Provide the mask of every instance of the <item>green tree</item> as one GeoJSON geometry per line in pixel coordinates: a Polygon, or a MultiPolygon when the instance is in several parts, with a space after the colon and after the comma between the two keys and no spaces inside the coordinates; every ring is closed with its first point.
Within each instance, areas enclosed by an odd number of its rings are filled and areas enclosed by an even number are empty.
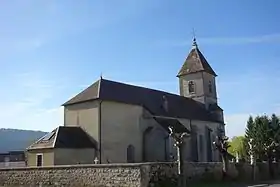
{"type": "Polygon", "coordinates": [[[267,155],[266,154],[265,146],[266,148],[266,146],[271,144],[272,142],[272,138],[270,132],[271,132],[270,123],[270,119],[265,115],[261,116],[257,116],[254,121],[255,127],[255,135],[254,139],[255,149],[256,158],[260,160],[265,160],[267,155]]]}
{"type": "Polygon", "coordinates": [[[255,130],[254,118],[251,116],[250,115],[248,121],[247,119],[247,124],[245,132],[245,138],[243,144],[244,142],[244,146],[246,154],[244,155],[246,155],[245,159],[249,159],[249,147],[248,143],[251,138],[255,139],[256,135],[255,134],[256,128],[255,130]]]}
{"type": "Polygon", "coordinates": [[[254,143],[255,147],[254,149],[256,159],[265,160],[270,159],[271,150],[266,149],[274,142],[280,143],[280,133],[279,118],[274,114],[269,118],[267,115],[257,116],[254,119],[251,115],[247,121],[247,125],[245,133],[244,145],[245,151],[248,157],[249,148],[248,143],[248,141],[252,138],[254,139],[254,143]]]}
{"type": "Polygon", "coordinates": [[[237,137],[233,137],[229,143],[230,146],[228,150],[232,155],[236,155],[237,152],[238,154],[240,159],[241,158],[245,158],[246,156],[245,142],[245,137],[243,136],[235,136],[237,137]]]}
{"type": "Polygon", "coordinates": [[[249,116],[249,120],[248,118],[245,134],[245,138],[248,139],[254,137],[254,133],[255,129],[254,126],[255,128],[254,121],[254,120],[252,116],[249,116]]]}

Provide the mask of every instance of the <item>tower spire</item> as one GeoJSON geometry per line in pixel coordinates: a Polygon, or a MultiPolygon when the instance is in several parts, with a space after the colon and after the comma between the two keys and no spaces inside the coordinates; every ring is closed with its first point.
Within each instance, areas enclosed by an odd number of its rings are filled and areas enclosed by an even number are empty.
{"type": "Polygon", "coordinates": [[[193,27],[193,42],[192,46],[193,48],[197,48],[198,46],[197,45],[195,31],[193,27]]]}

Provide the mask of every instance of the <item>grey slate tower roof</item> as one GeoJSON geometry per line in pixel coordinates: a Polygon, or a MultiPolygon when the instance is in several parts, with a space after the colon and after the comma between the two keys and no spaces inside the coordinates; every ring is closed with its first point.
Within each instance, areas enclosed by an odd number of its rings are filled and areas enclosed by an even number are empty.
{"type": "Polygon", "coordinates": [[[200,51],[197,45],[196,40],[194,37],[193,44],[192,48],[184,63],[177,76],[178,77],[189,74],[199,72],[204,71],[212,75],[217,76],[217,75],[214,70],[213,70],[209,64],[206,59],[200,51]]]}

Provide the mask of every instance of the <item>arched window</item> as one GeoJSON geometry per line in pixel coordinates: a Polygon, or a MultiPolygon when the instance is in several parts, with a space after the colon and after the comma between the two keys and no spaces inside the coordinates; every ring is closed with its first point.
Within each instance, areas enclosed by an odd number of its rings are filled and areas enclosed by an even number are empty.
{"type": "Polygon", "coordinates": [[[193,81],[189,81],[188,84],[188,90],[190,94],[193,93],[195,93],[195,86],[193,81]]]}
{"type": "Polygon", "coordinates": [[[208,84],[209,93],[212,93],[212,82],[210,80],[208,84]]]}
{"type": "Polygon", "coordinates": [[[130,163],[136,162],[135,161],[135,150],[134,146],[130,144],[127,148],[127,162],[130,163]]]}

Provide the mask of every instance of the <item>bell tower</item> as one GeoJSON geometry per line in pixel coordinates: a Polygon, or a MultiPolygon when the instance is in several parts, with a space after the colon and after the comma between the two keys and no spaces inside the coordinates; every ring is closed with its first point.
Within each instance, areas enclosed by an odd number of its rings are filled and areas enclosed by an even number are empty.
{"type": "Polygon", "coordinates": [[[216,79],[217,75],[209,64],[204,56],[199,49],[197,43],[196,39],[194,37],[192,47],[186,59],[177,76],[179,79],[180,95],[186,97],[191,98],[200,103],[204,105],[207,110],[214,111],[218,110],[223,111],[218,105],[217,96],[216,83],[216,79]]]}

